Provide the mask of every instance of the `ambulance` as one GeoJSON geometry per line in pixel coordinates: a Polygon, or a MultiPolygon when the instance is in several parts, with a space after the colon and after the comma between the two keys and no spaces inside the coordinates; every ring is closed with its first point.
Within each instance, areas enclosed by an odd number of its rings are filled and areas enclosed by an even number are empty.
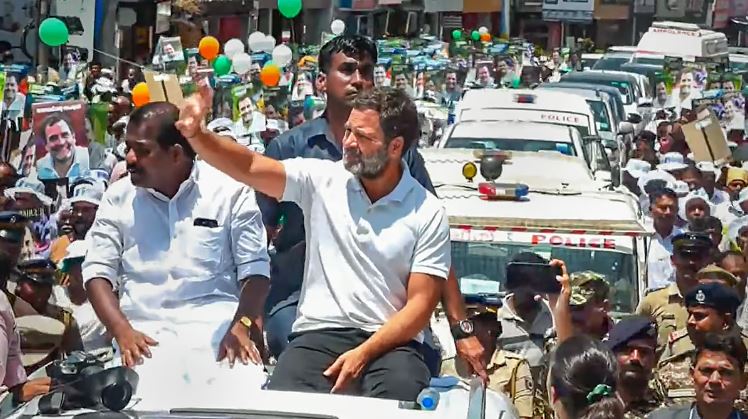
{"type": "Polygon", "coordinates": [[[703,29],[694,24],[667,21],[665,22],[654,22],[638,43],[632,62],[644,62],[647,56],[661,58],[664,63],[664,56],[681,57],[684,61],[693,62],[700,60],[710,60],[719,61],[727,58],[729,54],[727,38],[724,33],[703,29]]]}
{"type": "Polygon", "coordinates": [[[483,157],[489,152],[475,150],[442,148],[421,150],[436,191],[448,213],[452,246],[452,263],[464,294],[504,293],[506,264],[519,252],[532,251],[545,257],[565,260],[570,271],[593,270],[605,275],[612,285],[611,310],[615,317],[634,311],[645,290],[646,242],[653,232],[645,226],[637,200],[633,195],[604,189],[600,183],[580,175],[579,160],[568,156],[520,152],[511,152],[508,161],[504,162],[499,178],[491,183],[482,174],[483,157]],[[498,198],[506,190],[515,191],[514,199],[498,198]]]}

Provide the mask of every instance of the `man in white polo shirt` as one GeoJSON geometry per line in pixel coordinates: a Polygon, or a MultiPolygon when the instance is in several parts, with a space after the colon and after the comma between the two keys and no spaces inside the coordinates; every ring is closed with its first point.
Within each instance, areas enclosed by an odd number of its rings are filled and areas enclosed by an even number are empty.
{"type": "Polygon", "coordinates": [[[269,389],[321,392],[339,392],[402,400],[414,400],[429,381],[429,372],[419,352],[424,330],[441,294],[441,289],[450,267],[449,231],[445,211],[438,200],[413,179],[401,159],[403,153],[418,137],[417,111],[413,102],[401,90],[376,90],[358,94],[347,123],[342,162],[299,158],[280,161],[270,159],[207,131],[202,123],[209,107],[210,93],[203,89],[201,95],[191,97],[182,109],[177,126],[203,159],[238,180],[274,198],[297,203],[305,215],[307,258],[297,317],[289,345],[282,354],[269,384],[269,389]]]}

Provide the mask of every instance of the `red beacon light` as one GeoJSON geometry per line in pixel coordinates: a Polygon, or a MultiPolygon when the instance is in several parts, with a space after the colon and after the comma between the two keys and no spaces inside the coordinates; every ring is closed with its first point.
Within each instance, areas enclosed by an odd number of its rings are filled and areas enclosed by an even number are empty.
{"type": "Polygon", "coordinates": [[[478,191],[481,199],[486,200],[520,200],[528,195],[529,191],[529,187],[527,185],[518,183],[514,184],[510,183],[482,182],[478,184],[478,191]]]}
{"type": "Polygon", "coordinates": [[[515,95],[514,96],[514,102],[524,104],[531,104],[535,103],[536,97],[535,95],[529,94],[517,94],[515,95]]]}

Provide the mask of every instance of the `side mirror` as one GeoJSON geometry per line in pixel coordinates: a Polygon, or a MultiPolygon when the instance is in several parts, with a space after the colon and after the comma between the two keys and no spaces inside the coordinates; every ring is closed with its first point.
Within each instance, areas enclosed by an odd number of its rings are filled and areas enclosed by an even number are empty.
{"type": "Polygon", "coordinates": [[[603,147],[607,149],[615,151],[616,150],[618,150],[618,143],[616,140],[612,140],[608,139],[609,140],[602,140],[603,147]]]}
{"type": "Polygon", "coordinates": [[[587,135],[589,136],[584,136],[582,140],[585,145],[593,143],[602,141],[600,137],[599,136],[591,135],[587,135]]]}
{"type": "MultiPolygon", "coordinates": [[[[633,134],[635,130],[634,127],[634,123],[626,121],[623,121],[619,123],[618,130],[618,134],[623,135],[633,134]]],[[[641,116],[639,116],[639,121],[641,121],[641,116]]]]}
{"type": "Polygon", "coordinates": [[[644,97],[637,99],[637,103],[639,107],[652,107],[653,105],[652,100],[648,98],[644,97]]]}
{"type": "Polygon", "coordinates": [[[631,113],[627,115],[627,122],[628,122],[632,124],[638,124],[642,122],[642,117],[640,114],[636,113],[631,113]]]}

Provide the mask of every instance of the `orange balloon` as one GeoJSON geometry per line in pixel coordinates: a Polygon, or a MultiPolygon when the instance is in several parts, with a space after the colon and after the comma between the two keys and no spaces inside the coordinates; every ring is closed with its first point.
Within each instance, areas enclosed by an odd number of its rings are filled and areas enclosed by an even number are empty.
{"type": "Polygon", "coordinates": [[[132,98],[133,104],[137,107],[142,106],[150,102],[150,97],[148,87],[145,82],[140,82],[133,87],[132,92],[132,98]]]}
{"type": "Polygon", "coordinates": [[[277,86],[281,78],[280,69],[278,66],[272,63],[267,63],[262,69],[260,73],[260,79],[263,84],[268,87],[272,87],[277,86]]]}
{"type": "Polygon", "coordinates": [[[219,42],[215,37],[209,36],[205,36],[200,40],[198,50],[202,57],[208,60],[214,60],[218,55],[220,50],[220,46],[219,42]]]}
{"type": "Polygon", "coordinates": [[[481,41],[486,42],[492,41],[491,40],[491,35],[488,33],[484,33],[480,35],[480,37],[481,41]]]}

